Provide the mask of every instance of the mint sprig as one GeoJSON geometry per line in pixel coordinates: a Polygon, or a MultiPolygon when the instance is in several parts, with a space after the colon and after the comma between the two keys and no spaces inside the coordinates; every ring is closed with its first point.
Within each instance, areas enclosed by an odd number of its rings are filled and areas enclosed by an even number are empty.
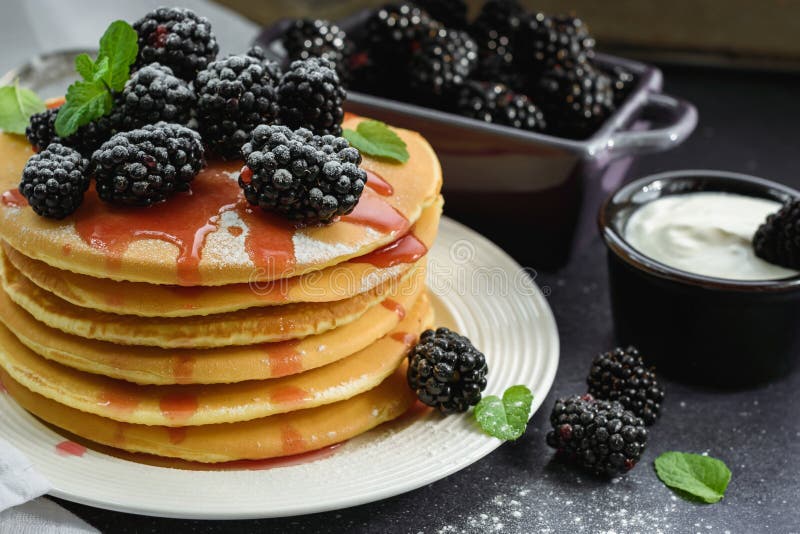
{"type": "Polygon", "coordinates": [[[675,490],[683,497],[689,496],[696,500],[710,504],[715,503],[723,498],[731,477],[731,471],[722,461],[712,457],[695,454],[670,451],[662,454],[656,458],[654,465],[658,478],[666,485],[675,490]]]}
{"type": "Polygon", "coordinates": [[[45,103],[31,90],[19,87],[18,82],[15,81],[14,85],[0,87],[0,129],[9,133],[24,134],[29,123],[29,119],[33,114],[43,112],[46,108],[45,103]]]}
{"type": "Polygon", "coordinates": [[[383,122],[372,120],[364,120],[358,124],[355,130],[345,129],[343,134],[350,144],[361,152],[374,157],[390,159],[402,163],[407,162],[409,158],[406,143],[383,122]]]}
{"type": "Polygon", "coordinates": [[[501,400],[498,396],[488,396],[483,398],[474,409],[475,418],[483,431],[494,437],[505,440],[515,440],[522,436],[527,425],[533,399],[533,395],[529,388],[523,385],[516,385],[506,389],[501,400]]]}

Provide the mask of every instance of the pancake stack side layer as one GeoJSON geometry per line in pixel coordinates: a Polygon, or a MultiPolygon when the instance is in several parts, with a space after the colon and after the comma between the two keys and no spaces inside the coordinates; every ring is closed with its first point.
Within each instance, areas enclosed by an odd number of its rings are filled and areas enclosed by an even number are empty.
{"type": "MultiPolygon", "coordinates": [[[[192,193],[181,193],[151,208],[130,209],[106,205],[91,193],[75,214],[60,222],[37,217],[16,190],[22,169],[33,150],[23,139],[0,133],[0,360],[0,377],[7,392],[25,409],[46,422],[85,441],[124,451],[201,463],[258,460],[310,452],[345,441],[405,413],[416,399],[404,380],[407,354],[423,330],[433,325],[433,310],[425,288],[427,253],[435,241],[442,208],[440,165],[429,144],[416,132],[394,129],[406,144],[411,159],[404,165],[365,156],[362,166],[368,173],[367,187],[354,211],[328,226],[298,227],[247,204],[236,181],[243,162],[213,162],[192,181],[192,193]]],[[[343,127],[353,129],[362,118],[348,115],[343,127]]]]}

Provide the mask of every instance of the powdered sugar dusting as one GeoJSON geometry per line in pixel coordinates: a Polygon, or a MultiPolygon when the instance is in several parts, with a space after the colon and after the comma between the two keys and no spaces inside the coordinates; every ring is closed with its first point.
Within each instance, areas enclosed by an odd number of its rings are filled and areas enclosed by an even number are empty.
{"type": "Polygon", "coordinates": [[[364,246],[374,241],[383,235],[370,228],[367,228],[364,239],[360,242],[351,244],[339,243],[327,243],[314,239],[302,232],[296,232],[293,237],[295,253],[295,257],[298,264],[309,265],[314,265],[327,262],[343,256],[351,255],[357,252],[364,246]]]}
{"type": "Polygon", "coordinates": [[[219,220],[219,228],[207,236],[205,246],[203,250],[203,261],[209,260],[221,265],[245,265],[251,263],[245,244],[249,229],[236,210],[229,210],[222,213],[219,220]],[[235,234],[226,230],[232,227],[239,227],[242,231],[235,234]]]}

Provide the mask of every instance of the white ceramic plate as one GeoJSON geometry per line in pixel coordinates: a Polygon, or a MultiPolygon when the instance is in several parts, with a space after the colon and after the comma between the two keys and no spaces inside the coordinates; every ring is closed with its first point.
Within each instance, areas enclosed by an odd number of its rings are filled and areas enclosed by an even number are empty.
{"type": "MultiPolygon", "coordinates": [[[[443,417],[433,413],[385,425],[346,443],[329,456],[312,462],[258,471],[189,471],[154,467],[123,460],[91,450],[80,456],[58,455],[54,446],[65,439],[17,406],[8,394],[0,394],[0,435],[21,450],[52,483],[54,496],[97,507],[139,514],[184,518],[227,519],[290,516],[343,508],[387,498],[434,482],[474,463],[498,447],[502,442],[482,434],[475,425],[471,414],[443,417]]],[[[534,393],[534,412],[546,397],[556,373],[559,355],[559,338],[552,313],[542,293],[514,260],[485,238],[466,227],[448,219],[443,219],[437,243],[431,252],[428,282],[437,307],[437,324],[453,327],[468,336],[487,356],[489,368],[487,394],[499,394],[513,384],[527,384],[534,393]]]]}

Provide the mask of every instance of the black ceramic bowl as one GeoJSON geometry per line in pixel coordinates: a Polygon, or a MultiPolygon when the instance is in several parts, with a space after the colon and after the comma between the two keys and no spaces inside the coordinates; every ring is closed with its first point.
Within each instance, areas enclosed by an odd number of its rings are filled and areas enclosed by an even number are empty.
{"type": "Polygon", "coordinates": [[[599,213],[599,228],[607,246],[612,308],[617,338],[620,343],[635,345],[660,372],[683,381],[720,387],[741,387],[767,381],[788,374],[800,351],[800,277],[762,281],[737,281],[697,275],[671,267],[650,258],[634,249],[624,238],[624,229],[631,214],[642,205],[664,196],[699,191],[725,192],[769,199],[783,203],[800,197],[800,192],[777,183],[741,174],[703,170],[688,170],[663,173],[643,178],[622,187],[605,202],[599,213]]]}

